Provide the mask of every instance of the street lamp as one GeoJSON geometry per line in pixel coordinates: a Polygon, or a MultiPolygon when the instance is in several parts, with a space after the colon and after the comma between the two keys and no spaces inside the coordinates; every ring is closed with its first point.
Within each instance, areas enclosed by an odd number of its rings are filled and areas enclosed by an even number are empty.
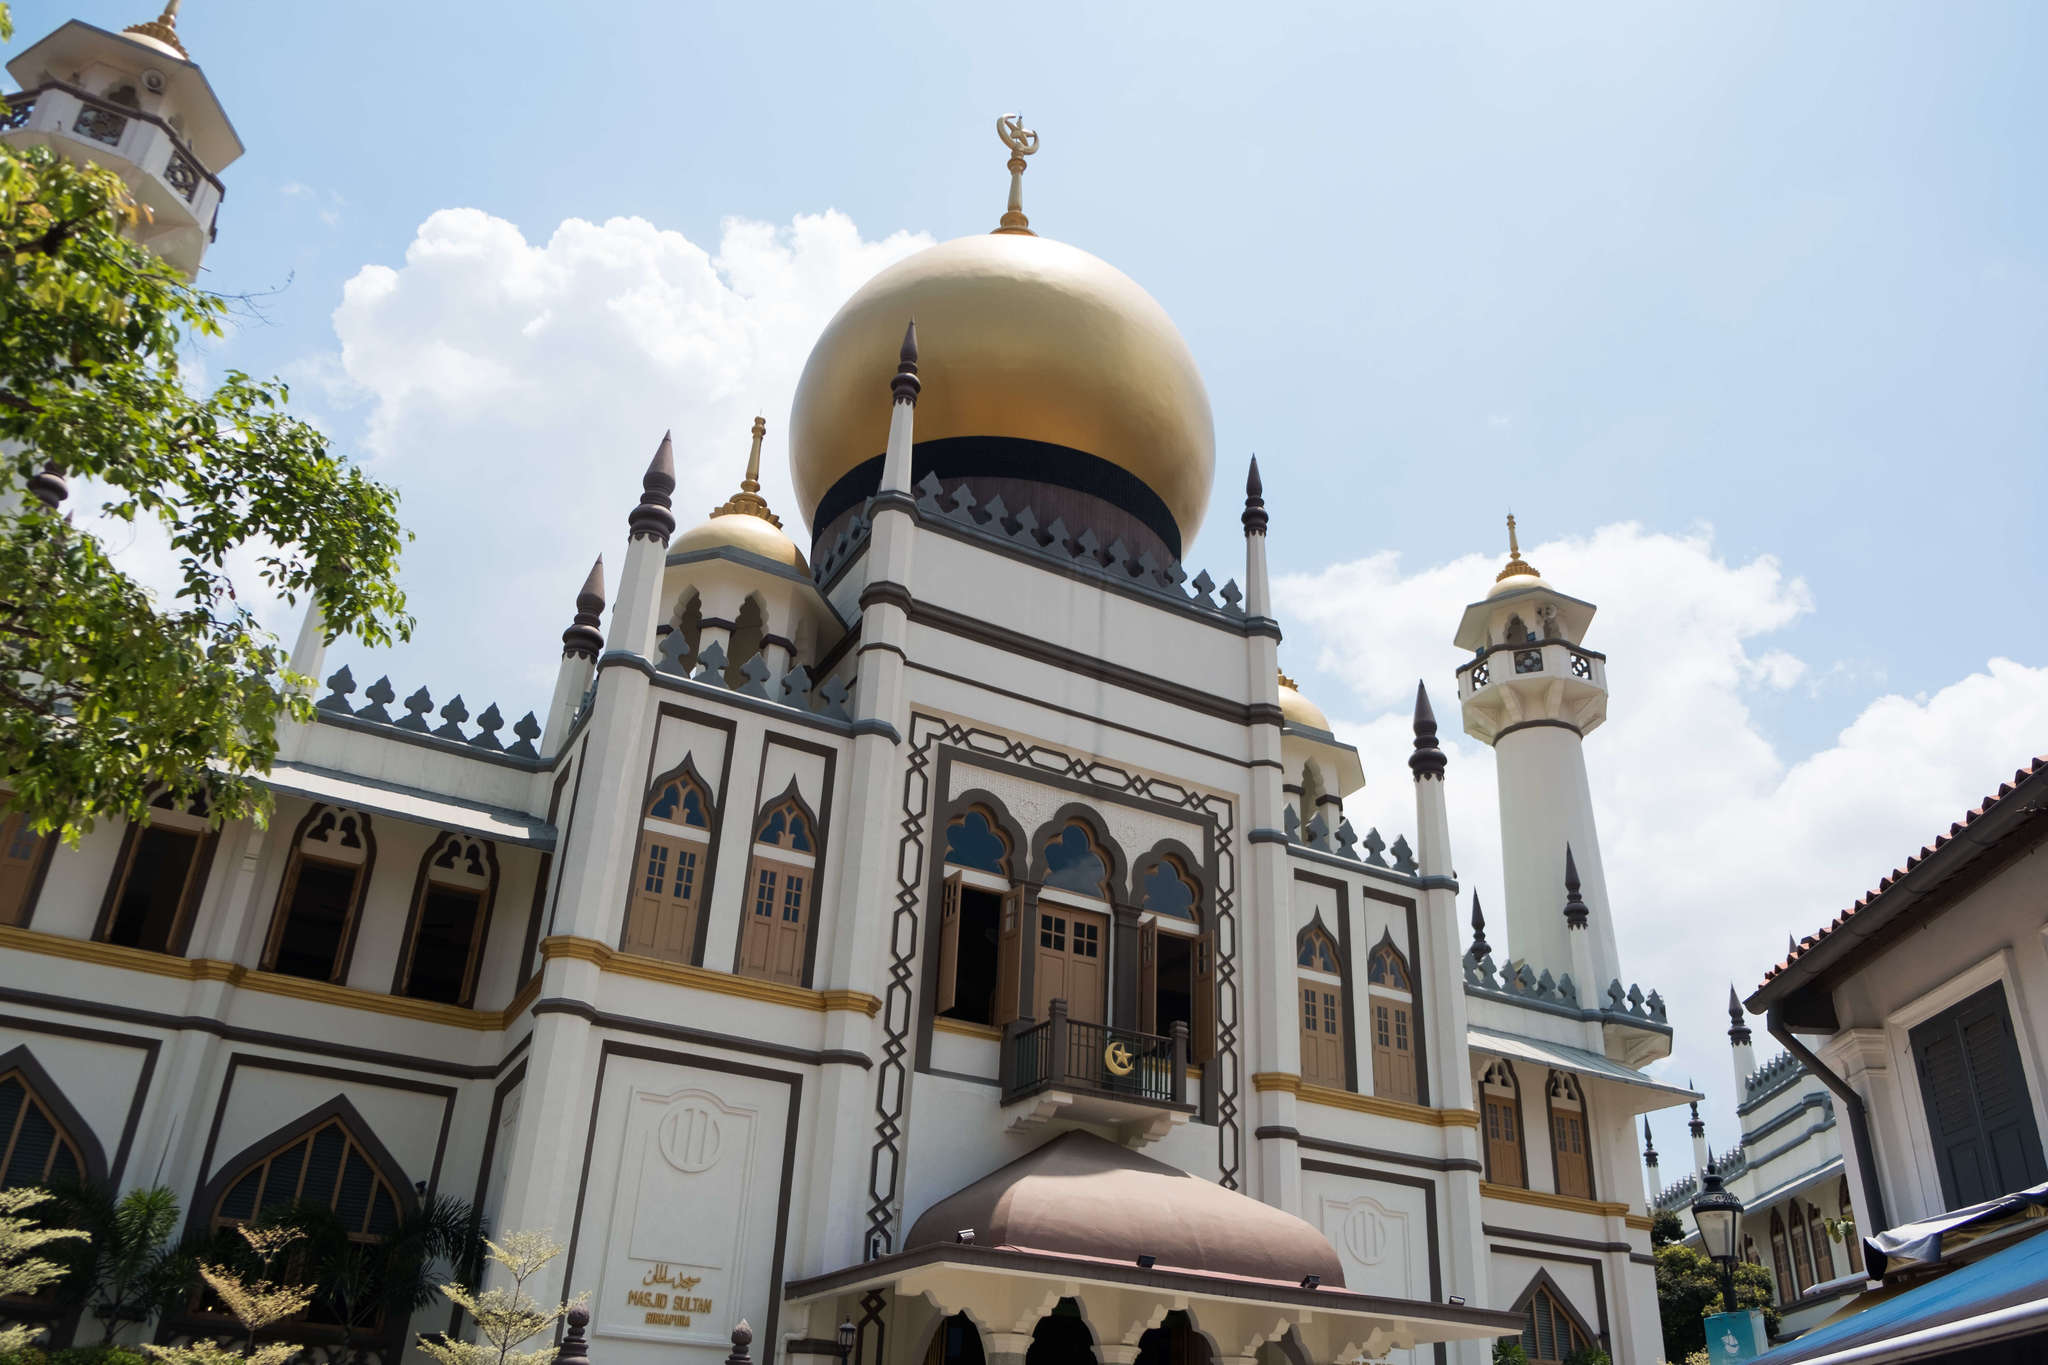
{"type": "Polygon", "coordinates": [[[1703,1176],[1701,1193],[1690,1207],[1706,1253],[1720,1267],[1723,1283],[1724,1312],[1735,1312],[1734,1267],[1738,1252],[1739,1225],[1744,1206],[1738,1198],[1723,1188],[1721,1177],[1710,1162],[1703,1176]]]}
{"type": "Polygon", "coordinates": [[[851,1356],[856,1340],[856,1329],[850,1318],[840,1323],[836,1334],[839,1359],[843,1362],[848,1361],[851,1356]]]}

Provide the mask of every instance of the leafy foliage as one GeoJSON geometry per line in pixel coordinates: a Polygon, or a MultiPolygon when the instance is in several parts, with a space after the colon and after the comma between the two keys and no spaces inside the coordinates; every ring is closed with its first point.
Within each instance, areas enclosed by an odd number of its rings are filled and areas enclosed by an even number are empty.
{"type": "Polygon", "coordinates": [[[117,1198],[109,1185],[80,1182],[58,1187],[58,1215],[65,1223],[82,1230],[86,1240],[65,1254],[66,1276],[57,1294],[67,1305],[84,1306],[103,1328],[102,1345],[111,1346],[125,1326],[141,1323],[182,1303],[197,1278],[196,1248],[180,1246],[173,1239],[180,1211],[179,1200],[169,1187],[137,1188],[117,1198]]]}
{"type": "MultiPolygon", "coordinates": [[[[54,1244],[86,1236],[80,1230],[45,1226],[31,1211],[53,1198],[47,1191],[32,1187],[0,1188],[0,1297],[25,1297],[34,1295],[58,1279],[64,1273],[61,1263],[37,1253],[54,1244]]],[[[0,1353],[18,1351],[29,1346],[41,1330],[23,1324],[0,1325],[0,1353]]]]}
{"type": "Polygon", "coordinates": [[[511,1284],[480,1291],[457,1283],[442,1285],[442,1292],[475,1321],[483,1342],[467,1342],[445,1336],[419,1336],[420,1348],[443,1365],[552,1365],[558,1349],[551,1344],[523,1351],[517,1348],[549,1331],[578,1300],[543,1305],[526,1293],[525,1283],[565,1250],[544,1231],[511,1232],[502,1243],[485,1238],[488,1262],[500,1267],[511,1284]]]}
{"type": "MultiPolygon", "coordinates": [[[[1680,1241],[1657,1248],[1656,1280],[1666,1352],[1705,1350],[1704,1316],[1723,1311],[1721,1271],[1709,1257],[1680,1241]]],[[[1736,1309],[1762,1309],[1768,1330],[1775,1333],[1781,1316],[1773,1302],[1770,1274],[1762,1267],[1739,1261],[1734,1268],[1736,1309]]]]}
{"type": "Polygon", "coordinates": [[[1653,1250],[1669,1244],[1683,1241],[1686,1235],[1685,1227],[1679,1215],[1674,1210],[1663,1210],[1652,1215],[1651,1242],[1653,1250]]]}
{"type": "Polygon", "coordinates": [[[176,1346],[145,1345],[143,1349],[165,1365],[284,1365],[301,1351],[300,1345],[279,1341],[258,1343],[259,1334],[299,1315],[313,1298],[313,1286],[283,1283],[275,1278],[286,1252],[305,1236],[298,1228],[243,1226],[236,1228],[259,1269],[252,1271],[209,1261],[200,1263],[199,1275],[240,1324],[244,1339],[239,1349],[213,1338],[176,1346]]]}
{"type": "Polygon", "coordinates": [[[411,1212],[386,1236],[373,1244],[354,1240],[330,1207],[323,1203],[299,1203],[265,1215],[264,1224],[300,1229],[304,1236],[297,1262],[314,1287],[314,1301],[327,1317],[348,1330],[350,1359],[360,1359],[362,1336],[386,1318],[404,1319],[441,1297],[441,1283],[450,1276],[473,1279],[482,1268],[484,1247],[480,1219],[466,1201],[443,1195],[411,1212]]]}
{"type": "Polygon", "coordinates": [[[412,625],[394,575],[402,540],[394,493],[343,462],[317,430],[288,414],[286,386],[232,371],[210,392],[195,387],[179,356],[188,340],[221,336],[229,301],[199,289],[126,234],[143,212],[112,171],[70,163],[47,149],[0,148],[0,668],[0,781],[39,830],[75,839],[102,817],[141,819],[158,788],[182,806],[204,786],[219,820],[265,813],[265,793],[248,776],[270,765],[278,720],[311,712],[277,642],[259,627],[226,570],[229,552],[247,547],[265,586],[289,602],[311,598],[330,637],[346,633],[377,645],[408,636],[412,625]],[[26,492],[45,464],[98,490],[105,515],[154,523],[168,541],[181,584],[173,604],[162,604],[112,562],[101,543],[26,492]]]}

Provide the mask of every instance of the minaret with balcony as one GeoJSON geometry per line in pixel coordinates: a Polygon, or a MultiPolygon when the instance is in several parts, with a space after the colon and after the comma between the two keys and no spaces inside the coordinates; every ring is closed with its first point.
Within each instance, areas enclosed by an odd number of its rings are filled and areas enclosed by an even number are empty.
{"type": "Polygon", "coordinates": [[[1510,558],[1484,599],[1466,608],[1454,642],[1472,656],[1457,672],[1466,733],[1495,749],[1507,900],[1505,922],[1508,954],[1539,969],[1576,971],[1571,933],[1587,934],[1594,980],[1578,983],[1583,998],[1595,1000],[1621,973],[1582,745],[1584,736],[1606,719],[1605,657],[1582,646],[1596,607],[1554,589],[1520,554],[1513,516],[1508,517],[1510,558]],[[1580,882],[1587,928],[1575,931],[1558,911],[1559,887],[1565,883],[1568,849],[1580,882]]]}
{"type": "Polygon", "coordinates": [[[23,50],[7,66],[18,87],[0,114],[0,139],[17,148],[48,146],[67,158],[97,165],[121,175],[142,209],[133,232],[138,240],[188,276],[194,277],[213,238],[223,187],[218,173],[242,154],[244,147],[203,73],[184,46],[175,27],[180,0],[169,0],[160,16],[116,33],[73,19],[23,50]]]}

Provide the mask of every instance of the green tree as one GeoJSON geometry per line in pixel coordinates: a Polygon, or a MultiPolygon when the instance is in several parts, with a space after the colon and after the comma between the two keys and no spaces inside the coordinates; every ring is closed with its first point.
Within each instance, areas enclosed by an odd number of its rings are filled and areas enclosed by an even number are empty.
{"type": "Polygon", "coordinates": [[[1667,1210],[1655,1213],[1652,1217],[1651,1242],[1653,1249],[1684,1240],[1686,1233],[1683,1222],[1675,1211],[1667,1210]]]}
{"type": "Polygon", "coordinates": [[[394,493],[345,463],[317,430],[287,413],[287,387],[234,371],[209,390],[179,360],[189,342],[221,336],[230,301],[199,288],[126,234],[143,210],[112,171],[70,163],[47,149],[0,148],[0,784],[37,829],[75,839],[102,817],[140,819],[161,789],[182,806],[204,787],[216,819],[265,814],[268,798],[249,775],[269,768],[281,717],[309,718],[311,707],[276,640],[259,627],[226,570],[229,552],[248,546],[266,589],[292,603],[311,599],[329,631],[380,644],[409,637],[411,625],[394,572],[403,540],[394,493]],[[155,522],[175,555],[180,585],[172,602],[161,602],[114,563],[103,545],[31,491],[45,470],[88,481],[103,513],[119,520],[155,522]]]}
{"type": "Polygon", "coordinates": [[[265,1222],[301,1230],[306,1237],[299,1265],[315,1289],[315,1303],[348,1332],[346,1359],[358,1362],[364,1358],[363,1340],[381,1320],[404,1319],[441,1298],[441,1285],[451,1277],[472,1281],[481,1269],[485,1246],[479,1217],[465,1200],[442,1195],[412,1211],[387,1235],[375,1242],[356,1242],[330,1207],[321,1203],[297,1203],[266,1217],[265,1222]]]}
{"type": "MultiPolygon", "coordinates": [[[[52,1198],[48,1192],[31,1186],[0,1189],[0,1298],[32,1297],[62,1276],[64,1266],[39,1252],[55,1243],[83,1238],[86,1234],[76,1229],[48,1227],[28,1212],[52,1198]]],[[[0,1324],[0,1355],[23,1350],[43,1329],[20,1324],[0,1324]]],[[[5,22],[4,12],[0,12],[0,24],[5,22]]]]}
{"type": "MultiPolygon", "coordinates": [[[[1705,1254],[1681,1242],[1672,1242],[1656,1249],[1656,1280],[1666,1353],[1671,1355],[1705,1349],[1704,1316],[1723,1311],[1720,1268],[1705,1254]]],[[[1763,1309],[1767,1329],[1775,1333],[1781,1317],[1773,1303],[1770,1275],[1762,1267],[1739,1261],[1735,1267],[1736,1309],[1763,1309]]]]}
{"type": "Polygon", "coordinates": [[[111,1186],[81,1182],[59,1187],[57,1216],[65,1223],[83,1230],[87,1240],[66,1252],[67,1273],[58,1296],[68,1304],[83,1306],[102,1327],[102,1345],[112,1346],[126,1326],[141,1324],[180,1305],[199,1279],[196,1247],[180,1246],[174,1239],[180,1212],[179,1200],[169,1187],[138,1188],[116,1198],[111,1186]]]}
{"type": "Polygon", "coordinates": [[[142,1349],[164,1365],[284,1365],[304,1349],[296,1343],[258,1339],[302,1313],[315,1294],[311,1285],[284,1282],[279,1278],[290,1264],[288,1253],[305,1236],[299,1229],[280,1227],[255,1228],[243,1224],[235,1229],[244,1245],[236,1256],[199,1263],[199,1275],[240,1326],[242,1339],[239,1347],[210,1338],[172,1346],[145,1344],[142,1349]]]}
{"type": "Polygon", "coordinates": [[[521,1351],[520,1347],[554,1328],[576,1301],[542,1304],[526,1294],[525,1283],[565,1250],[544,1231],[511,1232],[502,1243],[486,1239],[487,1261],[500,1267],[510,1284],[483,1290],[457,1283],[442,1285],[442,1292],[474,1321],[483,1341],[469,1342],[443,1335],[417,1337],[420,1348],[442,1365],[551,1365],[558,1351],[552,1343],[521,1351]]]}

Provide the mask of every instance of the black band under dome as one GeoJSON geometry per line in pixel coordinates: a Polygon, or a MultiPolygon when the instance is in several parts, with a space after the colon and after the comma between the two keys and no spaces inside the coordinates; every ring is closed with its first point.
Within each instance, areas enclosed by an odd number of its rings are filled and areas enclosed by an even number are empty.
{"type": "MultiPolygon", "coordinates": [[[[979,476],[1041,483],[1094,497],[1124,511],[1155,533],[1176,559],[1182,554],[1182,534],[1161,497],[1129,471],[1097,456],[1055,444],[1015,437],[965,436],[913,443],[911,479],[914,485],[929,474],[946,481],[979,476]]],[[[878,454],[860,463],[835,482],[820,501],[811,523],[821,531],[878,490],[885,456],[878,454]]]]}

